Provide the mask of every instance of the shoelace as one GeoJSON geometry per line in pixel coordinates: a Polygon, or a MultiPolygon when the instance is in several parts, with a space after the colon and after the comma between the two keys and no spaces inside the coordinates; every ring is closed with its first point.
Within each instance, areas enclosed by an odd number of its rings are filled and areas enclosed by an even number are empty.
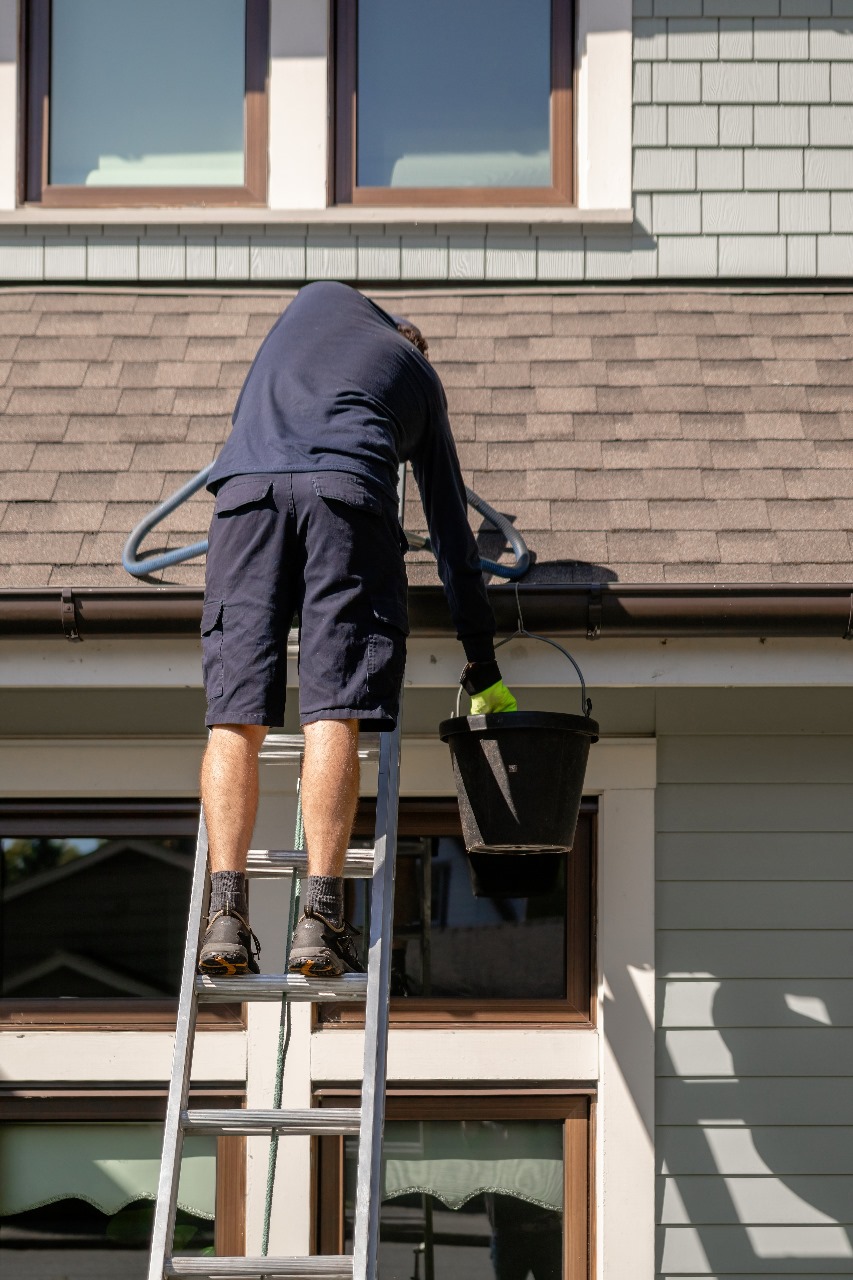
{"type": "Polygon", "coordinates": [[[255,960],[258,961],[261,951],[261,946],[259,941],[246,918],[239,912],[227,905],[208,918],[208,930],[220,916],[236,918],[244,928],[249,936],[251,941],[251,948],[253,952],[255,960]]]}

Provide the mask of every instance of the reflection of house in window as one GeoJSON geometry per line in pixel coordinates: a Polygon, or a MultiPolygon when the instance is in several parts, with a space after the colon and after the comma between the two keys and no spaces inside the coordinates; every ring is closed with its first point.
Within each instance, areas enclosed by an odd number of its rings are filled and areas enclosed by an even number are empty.
{"type": "Polygon", "coordinates": [[[4,858],[2,995],[16,999],[73,997],[94,998],[137,996],[162,999],[177,994],[185,934],[194,842],[189,835],[153,840],[134,837],[53,839],[40,837],[10,838],[0,841],[4,858]]]}
{"type": "MultiPolygon", "coordinates": [[[[475,869],[464,850],[456,801],[401,799],[395,885],[391,1020],[396,1022],[473,1015],[480,1022],[492,1015],[503,1021],[524,1021],[526,1016],[589,1023],[593,1015],[591,983],[594,904],[592,889],[596,815],[594,805],[583,806],[574,849],[570,855],[478,855],[488,866],[475,869]]],[[[346,884],[346,909],[349,920],[368,933],[370,882],[353,880],[346,884]]],[[[324,1008],[321,1016],[326,1023],[352,1023],[359,1010],[339,1005],[324,1008]]],[[[362,833],[373,830],[370,806],[362,802],[354,843],[371,844],[362,833]]]]}

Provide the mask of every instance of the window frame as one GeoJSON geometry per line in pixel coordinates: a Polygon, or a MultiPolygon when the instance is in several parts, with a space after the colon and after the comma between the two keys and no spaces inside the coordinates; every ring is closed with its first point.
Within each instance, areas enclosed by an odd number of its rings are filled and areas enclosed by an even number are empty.
{"type": "MultiPolygon", "coordinates": [[[[568,856],[566,934],[566,994],[563,998],[531,1000],[505,999],[475,1000],[432,998],[392,998],[390,1005],[390,1026],[413,1028],[476,1028],[520,1026],[526,1028],[562,1026],[585,1030],[594,1029],[597,1018],[596,939],[597,800],[585,799],[581,806],[575,849],[568,856]]],[[[398,836],[441,835],[462,835],[456,799],[400,798],[398,836]]],[[[329,1032],[364,1025],[364,1006],[341,1003],[315,1006],[315,1026],[329,1032]]],[[[354,829],[355,835],[373,837],[375,801],[362,798],[354,829]]]]}
{"type": "MultiPolygon", "coordinates": [[[[198,825],[199,803],[198,798],[178,799],[37,799],[0,800],[0,838],[41,835],[49,837],[91,836],[96,825],[100,835],[132,835],[155,838],[159,835],[195,835],[198,825]]],[[[0,996],[0,1030],[113,1031],[175,1031],[178,999],[150,999],[142,997],[66,998],[17,998],[0,996]]],[[[202,1005],[197,1012],[200,1030],[243,1031],[246,1025],[243,1005],[202,1005]]]]}
{"type": "MultiPolygon", "coordinates": [[[[418,1090],[389,1088],[386,1097],[386,1120],[534,1120],[563,1119],[564,1128],[564,1189],[563,1280],[591,1280],[595,1251],[595,1093],[589,1089],[483,1090],[418,1090]]],[[[342,1255],[344,1247],[343,1173],[344,1136],[313,1137],[314,1198],[312,1250],[322,1254],[342,1255]]],[[[319,1107],[350,1105],[360,1098],[360,1091],[333,1088],[316,1090],[315,1099],[319,1107]]]]}
{"type": "Polygon", "coordinates": [[[546,187],[366,187],[357,184],[357,118],[358,0],[338,0],[333,7],[333,29],[331,43],[333,58],[330,154],[331,160],[329,177],[333,204],[358,206],[509,207],[548,206],[571,206],[575,203],[574,90],[574,0],[551,0],[551,74],[550,107],[552,186],[546,187]]]}
{"type": "Polygon", "coordinates": [[[245,178],[243,186],[100,186],[52,184],[49,180],[51,15],[53,0],[29,0],[22,6],[20,62],[26,73],[20,116],[19,203],[61,208],[265,205],[267,201],[268,169],[268,93],[270,46],[270,0],[246,0],[246,24],[244,126],[245,178]]]}
{"type": "MultiPolygon", "coordinates": [[[[42,1124],[77,1122],[85,1123],[100,1122],[106,1123],[165,1122],[167,1088],[103,1089],[72,1086],[68,1088],[46,1088],[0,1087],[0,1123],[42,1124]]],[[[242,1256],[245,1248],[246,1202],[246,1137],[221,1136],[217,1138],[214,1233],[216,1254],[220,1256],[242,1256]]],[[[201,1086],[195,1089],[190,1086],[189,1105],[199,1108],[245,1107],[244,1090],[201,1086]]]]}

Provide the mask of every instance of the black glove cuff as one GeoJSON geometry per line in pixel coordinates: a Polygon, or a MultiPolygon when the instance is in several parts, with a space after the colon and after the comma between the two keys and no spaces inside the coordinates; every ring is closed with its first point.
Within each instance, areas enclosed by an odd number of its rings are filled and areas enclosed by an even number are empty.
{"type": "Polygon", "coordinates": [[[473,697],[501,680],[501,674],[497,661],[493,659],[485,662],[469,662],[464,669],[460,677],[460,683],[465,692],[473,697]]]}

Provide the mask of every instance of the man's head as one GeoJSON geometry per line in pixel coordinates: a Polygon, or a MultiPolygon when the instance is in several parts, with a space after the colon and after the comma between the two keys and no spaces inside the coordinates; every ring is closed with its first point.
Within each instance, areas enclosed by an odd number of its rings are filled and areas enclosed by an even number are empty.
{"type": "Polygon", "coordinates": [[[427,341],[419,328],[406,318],[400,316],[392,315],[392,318],[399,332],[417,348],[425,358],[428,358],[428,345],[427,341]]]}

